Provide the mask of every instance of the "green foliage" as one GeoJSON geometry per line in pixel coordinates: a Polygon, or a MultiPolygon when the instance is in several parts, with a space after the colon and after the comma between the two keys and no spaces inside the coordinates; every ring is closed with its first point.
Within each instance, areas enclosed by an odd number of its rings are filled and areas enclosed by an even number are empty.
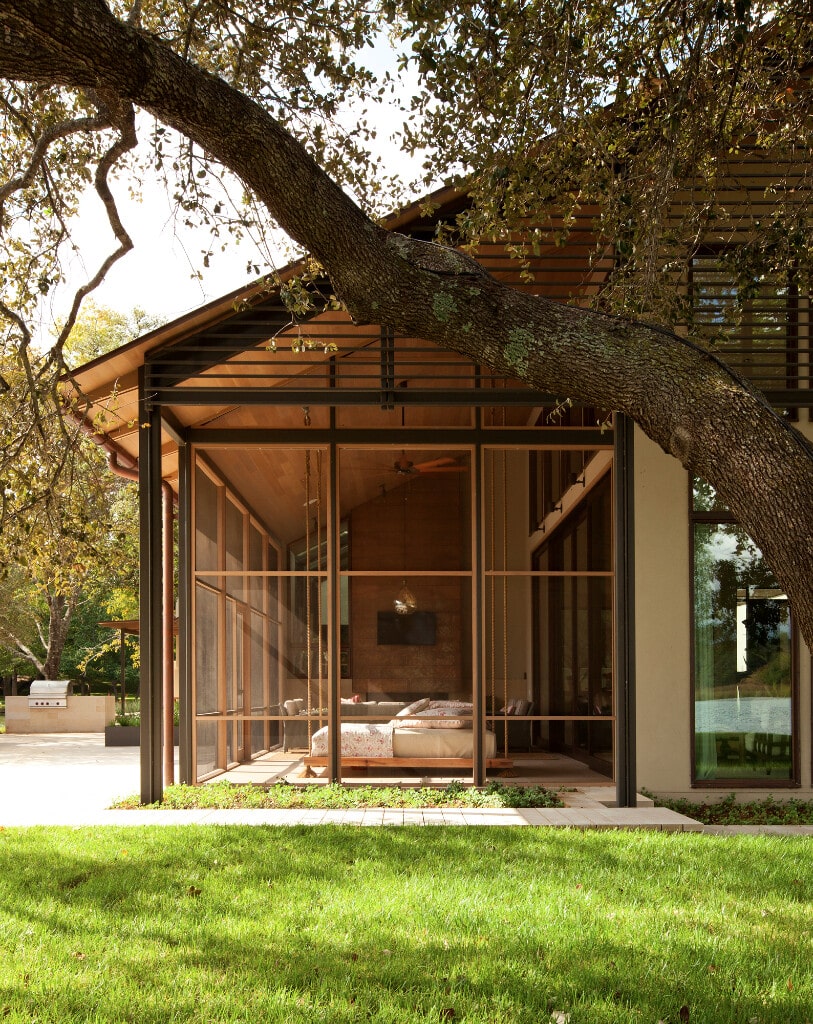
{"type": "MultiPolygon", "coordinates": [[[[112,619],[110,605],[103,594],[97,593],[78,604],[64,646],[61,663],[61,670],[66,678],[84,679],[92,683],[119,681],[121,673],[120,654],[120,636],[118,631],[99,628],[99,622],[112,619]]],[[[137,637],[125,637],[127,660],[124,684],[129,692],[137,692],[139,683],[137,637]]]]}
{"type": "MultiPolygon", "coordinates": [[[[399,808],[448,807],[556,807],[563,806],[555,794],[541,786],[523,787],[506,785],[495,779],[482,789],[468,787],[452,780],[445,788],[352,786],[337,784],[292,785],[287,783],[277,783],[269,787],[218,782],[203,786],[173,785],[165,789],[163,802],[152,806],[165,809],[214,808],[320,808],[333,809],[394,807],[399,808]]],[[[139,807],[136,797],[117,802],[118,807],[139,807]]]]}
{"type": "Polygon", "coordinates": [[[71,330],[65,343],[65,359],[72,368],[79,366],[124,345],[143,334],[160,326],[163,321],[138,307],[134,307],[128,315],[96,304],[93,300],[86,300],[81,312],[71,330]]]}
{"type": "MultiPolygon", "coordinates": [[[[112,724],[117,726],[136,727],[140,727],[141,719],[140,699],[136,698],[127,698],[125,708],[125,712],[117,711],[115,718],[112,724]]],[[[173,722],[176,727],[179,725],[180,718],[179,711],[179,703],[175,700],[173,711],[173,722]]]]}
{"type": "MultiPolygon", "coordinates": [[[[109,617],[103,611],[116,592],[137,594],[137,517],[134,486],[110,474],[103,451],[87,437],[80,425],[64,415],[54,369],[45,358],[34,364],[38,375],[34,389],[18,359],[8,358],[0,366],[7,390],[0,389],[0,425],[5,436],[0,465],[3,490],[0,517],[0,590],[8,598],[0,604],[0,644],[14,659],[26,659],[30,670],[52,677],[82,675],[88,653],[100,640],[92,624],[109,617]],[[60,665],[65,644],[69,653],[64,666],[60,665]]],[[[75,326],[78,347],[86,356],[117,344],[125,327],[127,318],[94,307],[75,326]]],[[[109,660],[98,669],[108,679],[113,668],[109,660]]]]}
{"type": "Polygon", "coordinates": [[[719,800],[696,801],[655,797],[657,805],[669,808],[707,824],[730,825],[813,825],[813,801],[803,801],[792,798],[785,800],[770,796],[762,800],[741,801],[732,793],[719,800]]]}
{"type": "Polygon", "coordinates": [[[743,3],[592,0],[582,4],[554,4],[541,0],[512,0],[493,6],[435,0],[419,4],[391,1],[387,6],[402,51],[401,64],[418,76],[419,88],[407,102],[406,146],[426,154],[427,186],[439,167],[457,167],[475,197],[474,207],[459,216],[455,229],[474,246],[521,226],[529,237],[512,250],[520,261],[544,244],[564,245],[576,223],[575,216],[595,206],[595,256],[600,259],[612,246],[617,262],[597,301],[613,311],[686,321],[689,312],[675,287],[699,241],[733,216],[742,216],[743,233],[736,251],[737,277],[744,290],[762,272],[789,267],[795,258],[809,271],[813,249],[809,203],[798,187],[809,184],[809,161],[789,173],[802,176],[792,185],[781,163],[811,147],[811,96],[800,84],[799,69],[807,65],[813,41],[809,11],[796,3],[753,0],[743,3]],[[765,217],[733,209],[724,181],[756,141],[764,148],[764,162],[777,162],[777,181],[770,193],[773,211],[765,217]],[[695,194],[684,206],[677,199],[688,183],[695,194]]]}

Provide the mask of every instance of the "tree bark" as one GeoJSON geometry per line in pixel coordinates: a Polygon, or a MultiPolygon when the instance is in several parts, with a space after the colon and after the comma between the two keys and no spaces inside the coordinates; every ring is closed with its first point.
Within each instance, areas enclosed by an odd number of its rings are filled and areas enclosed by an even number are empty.
{"type": "Polygon", "coordinates": [[[76,604],[75,598],[60,594],[47,596],[47,602],[50,613],[48,627],[48,642],[45,661],[42,667],[42,672],[45,679],[55,679],[60,678],[60,669],[62,656],[68,632],[76,604]]]}
{"type": "Polygon", "coordinates": [[[258,105],[224,81],[177,56],[167,45],[118,21],[99,0],[0,0],[0,74],[6,78],[101,90],[144,109],[191,139],[239,176],[285,230],[324,265],[338,294],[356,321],[380,323],[398,332],[427,339],[531,384],[535,388],[627,414],[668,453],[712,484],[761,549],[789,596],[796,623],[811,647],[813,638],[813,447],[720,359],[671,332],[524,295],[494,281],[473,261],[452,251],[390,233],[373,224],[294,139],[258,105]]]}

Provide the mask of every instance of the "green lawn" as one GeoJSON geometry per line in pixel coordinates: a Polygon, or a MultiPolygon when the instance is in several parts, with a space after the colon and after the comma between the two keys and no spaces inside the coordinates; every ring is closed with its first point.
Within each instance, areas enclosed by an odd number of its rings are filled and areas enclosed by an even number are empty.
{"type": "Polygon", "coordinates": [[[697,1024],[794,1024],[813,1020],[813,846],[808,840],[764,836],[723,838],[688,834],[497,828],[199,827],[0,830],[0,1019],[11,1022],[308,1022],[476,1022],[480,1024],[543,1024],[551,1019],[571,1022],[690,1022],[697,1024]]]}

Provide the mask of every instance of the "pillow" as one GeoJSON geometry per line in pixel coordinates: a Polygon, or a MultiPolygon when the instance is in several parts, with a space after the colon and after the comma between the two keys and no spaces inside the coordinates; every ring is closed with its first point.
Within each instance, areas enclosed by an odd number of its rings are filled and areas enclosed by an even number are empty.
{"type": "Polygon", "coordinates": [[[508,715],[512,715],[516,714],[516,700],[513,699],[508,702],[508,704],[502,707],[499,712],[501,714],[508,715]]]}
{"type": "Polygon", "coordinates": [[[417,700],[408,705],[404,708],[397,712],[395,717],[399,718],[415,714],[429,707],[431,703],[431,698],[425,697],[417,700]]]}
{"type": "Polygon", "coordinates": [[[461,709],[441,708],[429,708],[417,713],[415,719],[404,723],[405,727],[416,728],[439,729],[462,729],[471,727],[471,719],[466,719],[459,717],[461,709]]]}
{"type": "Polygon", "coordinates": [[[471,702],[459,700],[430,700],[429,709],[451,709],[463,713],[471,714],[473,707],[471,702]]]}
{"type": "Polygon", "coordinates": [[[304,699],[300,698],[286,700],[283,705],[287,716],[294,717],[301,713],[304,708],[304,699]]]}
{"type": "Polygon", "coordinates": [[[514,714],[520,716],[525,716],[529,714],[531,706],[531,701],[526,699],[518,699],[515,703],[515,707],[514,714]]]}

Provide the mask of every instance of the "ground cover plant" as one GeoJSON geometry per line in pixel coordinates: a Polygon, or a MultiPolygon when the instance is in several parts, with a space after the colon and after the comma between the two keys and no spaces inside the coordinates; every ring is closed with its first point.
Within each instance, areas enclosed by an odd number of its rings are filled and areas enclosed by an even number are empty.
{"type": "MultiPolygon", "coordinates": [[[[557,795],[541,786],[519,787],[493,780],[480,790],[454,781],[442,788],[327,784],[297,785],[277,783],[268,787],[220,782],[204,786],[175,785],[165,788],[163,802],[148,806],[163,809],[234,808],[334,808],[343,809],[354,808],[494,807],[563,807],[557,795]]],[[[114,806],[126,809],[140,807],[138,795],[117,802],[114,806]]]]}
{"type": "Polygon", "coordinates": [[[194,827],[8,829],[0,833],[0,1015],[8,1022],[234,1022],[470,1022],[480,1024],[679,1022],[702,1024],[803,1024],[813,1005],[813,950],[809,909],[813,894],[813,847],[805,840],[763,836],[725,838],[694,834],[496,828],[194,827]]]}
{"type": "Polygon", "coordinates": [[[739,801],[733,793],[722,799],[697,802],[685,799],[671,799],[655,797],[655,801],[658,806],[669,808],[707,824],[734,825],[760,824],[813,825],[813,802],[794,799],[778,800],[772,796],[752,801],[739,801]]]}

